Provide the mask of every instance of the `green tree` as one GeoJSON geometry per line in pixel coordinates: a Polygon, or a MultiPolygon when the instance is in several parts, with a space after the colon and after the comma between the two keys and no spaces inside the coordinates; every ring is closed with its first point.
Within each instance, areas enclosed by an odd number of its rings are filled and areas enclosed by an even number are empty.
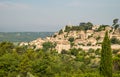
{"type": "Polygon", "coordinates": [[[71,28],[70,26],[66,25],[65,28],[65,32],[70,32],[71,28]]]}
{"type": "Polygon", "coordinates": [[[70,43],[71,49],[73,47],[74,43],[74,37],[70,37],[68,40],[70,43]]]}
{"type": "Polygon", "coordinates": [[[119,27],[119,24],[117,24],[114,26],[115,30],[119,27]]]}
{"type": "Polygon", "coordinates": [[[105,28],[109,25],[100,25],[98,29],[97,28],[97,32],[105,30],[105,28]]]}
{"type": "Polygon", "coordinates": [[[19,62],[19,60],[15,58],[16,57],[9,53],[7,54],[6,54],[0,57],[0,77],[16,77],[18,72],[17,69],[19,62]]]}
{"type": "Polygon", "coordinates": [[[81,23],[80,22],[79,27],[83,29],[82,30],[88,31],[86,30],[91,30],[93,26],[94,25],[90,22],[84,23],[85,22],[81,23]]]}
{"type": "Polygon", "coordinates": [[[110,40],[108,34],[108,32],[106,32],[105,35],[102,45],[101,55],[100,68],[100,74],[106,77],[112,77],[112,56],[111,45],[110,40]]]}
{"type": "Polygon", "coordinates": [[[54,56],[53,56],[49,53],[43,53],[45,54],[41,55],[42,57],[36,60],[32,63],[32,66],[34,74],[35,74],[39,77],[53,77],[53,73],[54,75],[53,70],[55,69],[51,69],[54,67],[52,66],[56,66],[55,65],[53,61],[54,61],[54,56]]]}
{"type": "Polygon", "coordinates": [[[94,25],[90,22],[87,22],[85,28],[85,30],[91,30],[93,26],[94,25]]]}
{"type": "Polygon", "coordinates": [[[61,29],[58,34],[59,34],[59,35],[63,33],[63,30],[61,29]]]}
{"type": "Polygon", "coordinates": [[[20,76],[25,77],[26,77],[28,72],[31,72],[32,68],[31,70],[31,62],[26,54],[22,55],[22,58],[19,64],[18,63],[18,68],[20,75],[20,76]]]}
{"type": "Polygon", "coordinates": [[[110,40],[112,44],[120,44],[120,40],[114,37],[112,38],[110,39],[112,40],[110,40]]]}
{"type": "Polygon", "coordinates": [[[70,37],[68,40],[68,41],[73,42],[74,41],[74,37],[70,37]]]}
{"type": "Polygon", "coordinates": [[[118,55],[114,57],[113,60],[113,66],[114,64],[113,68],[114,66],[114,71],[120,71],[120,56],[118,55]]]}
{"type": "Polygon", "coordinates": [[[71,48],[73,49],[70,49],[71,54],[75,56],[76,56],[80,53],[79,52],[76,48],[71,48]]]}
{"type": "Polygon", "coordinates": [[[9,42],[1,42],[0,45],[0,56],[5,54],[6,53],[11,53],[12,52],[14,47],[13,43],[9,42]]]}
{"type": "Polygon", "coordinates": [[[56,43],[54,43],[47,41],[49,42],[45,42],[42,44],[43,48],[44,51],[48,51],[51,50],[56,47],[56,43]]]}
{"type": "Polygon", "coordinates": [[[113,26],[115,30],[119,27],[118,21],[120,20],[116,18],[116,19],[113,20],[113,25],[111,26],[113,26]]]}
{"type": "Polygon", "coordinates": [[[118,20],[117,18],[113,20],[113,26],[117,24],[119,20],[119,18],[118,20]]]}

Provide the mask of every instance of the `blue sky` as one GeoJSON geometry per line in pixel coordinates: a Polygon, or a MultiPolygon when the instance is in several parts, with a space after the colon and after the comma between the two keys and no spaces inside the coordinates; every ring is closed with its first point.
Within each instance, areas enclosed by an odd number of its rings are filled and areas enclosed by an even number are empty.
{"type": "Polygon", "coordinates": [[[19,32],[26,31],[38,32],[45,31],[57,31],[62,28],[67,24],[70,24],[77,25],[81,22],[91,22],[94,24],[107,24],[111,25],[114,18],[116,18],[120,19],[120,0],[0,0],[0,32],[19,32]]]}

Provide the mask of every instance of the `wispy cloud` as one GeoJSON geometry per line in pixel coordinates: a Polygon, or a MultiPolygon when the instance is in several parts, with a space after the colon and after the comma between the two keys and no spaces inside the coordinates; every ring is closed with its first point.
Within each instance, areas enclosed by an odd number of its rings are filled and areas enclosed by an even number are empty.
{"type": "Polygon", "coordinates": [[[0,2],[0,9],[27,9],[31,8],[31,6],[26,4],[20,3],[7,2],[0,2]]]}

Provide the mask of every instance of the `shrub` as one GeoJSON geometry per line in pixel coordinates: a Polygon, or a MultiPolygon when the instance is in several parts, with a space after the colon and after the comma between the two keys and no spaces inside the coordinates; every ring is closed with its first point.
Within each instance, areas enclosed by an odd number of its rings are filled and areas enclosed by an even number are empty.
{"type": "Polygon", "coordinates": [[[120,40],[114,37],[112,38],[110,39],[112,40],[110,40],[112,44],[120,44],[120,40]]]}
{"type": "Polygon", "coordinates": [[[98,55],[100,55],[100,51],[101,51],[99,48],[95,50],[95,54],[98,55]]]}
{"type": "Polygon", "coordinates": [[[87,42],[87,46],[91,46],[92,45],[90,41],[88,44],[87,42]]]}
{"type": "Polygon", "coordinates": [[[61,52],[61,54],[68,54],[68,51],[63,49],[61,52]]]}

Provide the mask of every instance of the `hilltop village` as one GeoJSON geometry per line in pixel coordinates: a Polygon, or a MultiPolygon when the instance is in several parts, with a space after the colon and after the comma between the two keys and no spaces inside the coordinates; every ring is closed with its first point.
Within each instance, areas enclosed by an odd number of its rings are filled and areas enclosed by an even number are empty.
{"type": "Polygon", "coordinates": [[[0,45],[0,68],[1,66],[0,73],[0,77],[15,77],[13,76],[20,77],[101,77],[101,69],[100,69],[104,62],[105,64],[105,69],[102,70],[108,70],[108,72],[106,73],[105,71],[105,74],[113,74],[113,76],[103,76],[106,77],[120,77],[120,31],[119,24],[111,25],[113,26],[105,25],[93,25],[92,23],[88,22],[86,23],[81,23],[78,25],[67,25],[62,29],[52,35],[52,36],[44,38],[39,38],[35,40],[28,42],[22,42],[18,45],[8,42],[1,42],[0,45]],[[113,72],[110,71],[111,69],[113,72]],[[110,69],[107,68],[111,67],[110,68],[110,69]]]}
{"type": "Polygon", "coordinates": [[[118,28],[113,28],[112,26],[106,25],[94,25],[90,22],[86,22],[88,23],[80,23],[80,24],[76,26],[70,25],[66,25],[64,28],[57,32],[53,35],[49,37],[43,38],[45,39],[39,38],[30,42],[22,42],[21,41],[20,46],[26,45],[24,46],[30,46],[31,48],[40,49],[43,47],[43,43],[47,42],[51,42],[55,44],[55,49],[59,52],[57,53],[61,53],[62,50],[68,50],[72,48],[77,48],[75,49],[82,48],[84,50],[89,50],[90,48],[95,49],[101,48],[101,44],[103,40],[105,32],[108,31],[109,35],[109,36],[111,39],[112,43],[111,47],[113,48],[111,49],[119,49],[120,47],[119,43],[120,37],[120,29],[118,28]],[[115,42],[116,41],[118,42],[115,42]]]}

